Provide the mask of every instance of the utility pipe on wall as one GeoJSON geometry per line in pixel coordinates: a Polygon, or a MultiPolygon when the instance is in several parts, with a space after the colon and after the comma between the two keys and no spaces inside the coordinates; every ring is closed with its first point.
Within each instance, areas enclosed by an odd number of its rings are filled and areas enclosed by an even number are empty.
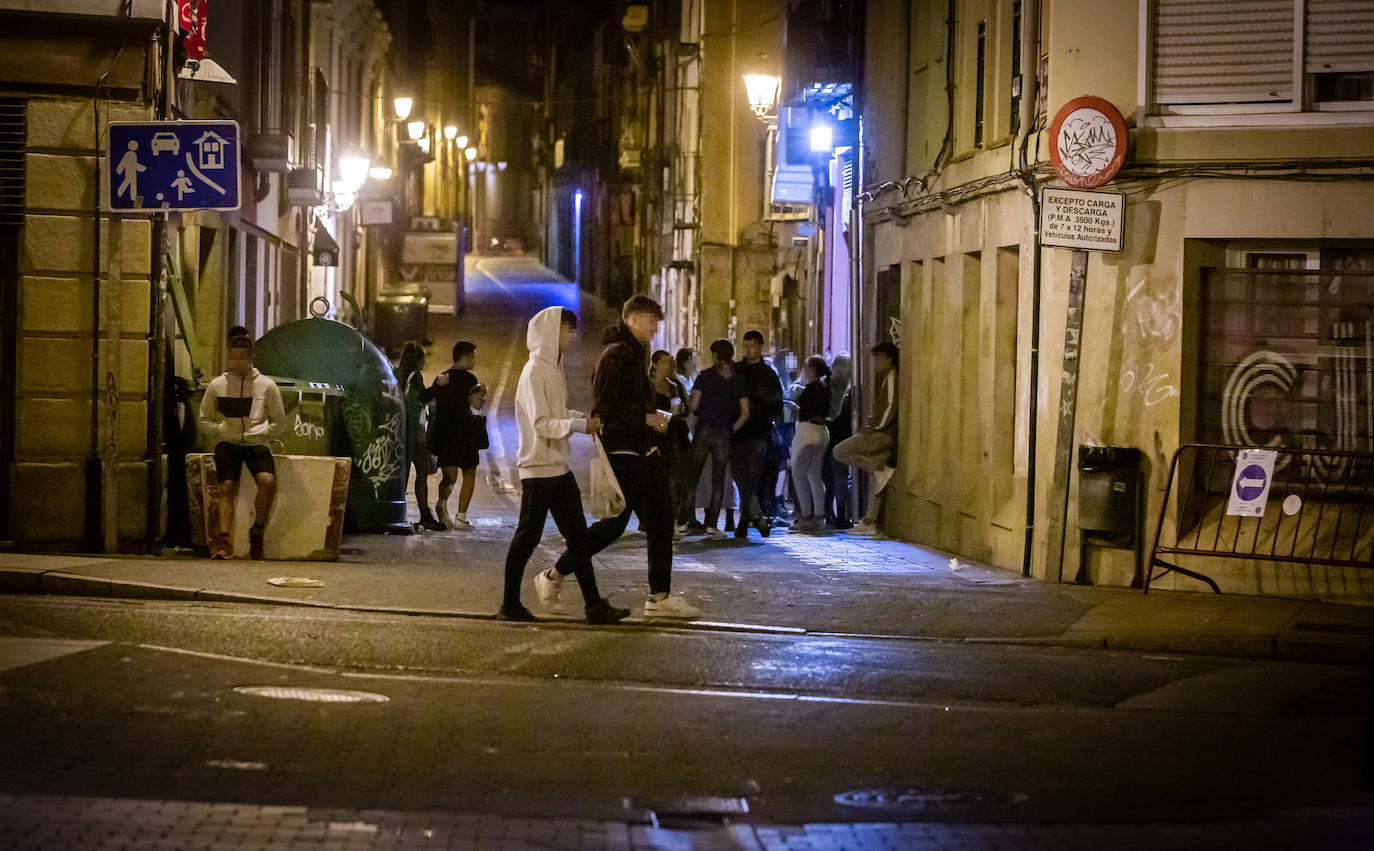
{"type": "Polygon", "coordinates": [[[1032,571],[1035,519],[1036,466],[1039,377],[1039,346],[1041,315],[1041,240],[1039,226],[1040,201],[1026,152],[1029,141],[1035,134],[1034,124],[1037,117],[1035,105],[1038,86],[1037,73],[1039,56],[1040,0],[1028,0],[1022,5],[1020,70],[1021,85],[1016,146],[1019,158],[1018,171],[1023,187],[1031,202],[1032,254],[1031,282],[1032,286],[1028,428],[1027,482],[1025,528],[1023,551],[1023,576],[1029,577],[1032,571]]]}

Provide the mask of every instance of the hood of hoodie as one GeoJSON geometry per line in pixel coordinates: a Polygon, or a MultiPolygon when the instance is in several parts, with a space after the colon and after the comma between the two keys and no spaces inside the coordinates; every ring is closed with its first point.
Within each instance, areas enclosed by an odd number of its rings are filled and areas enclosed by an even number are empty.
{"type": "Polygon", "coordinates": [[[559,362],[559,342],[563,307],[555,306],[540,311],[529,322],[527,328],[527,346],[532,358],[554,364],[559,362]]]}

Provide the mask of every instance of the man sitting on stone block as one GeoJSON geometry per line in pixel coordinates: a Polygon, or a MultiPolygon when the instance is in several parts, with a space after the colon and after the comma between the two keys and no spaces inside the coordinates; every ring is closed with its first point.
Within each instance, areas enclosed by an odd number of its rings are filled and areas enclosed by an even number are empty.
{"type": "Polygon", "coordinates": [[[275,463],[268,445],[270,439],[284,431],[286,421],[282,397],[274,381],[263,375],[253,367],[254,343],[245,328],[232,328],[227,343],[226,372],[211,381],[202,400],[199,417],[202,434],[214,441],[214,459],[219,488],[218,529],[209,530],[210,558],[229,559],[233,556],[232,534],[239,477],[243,467],[247,467],[257,486],[254,508],[254,522],[249,531],[250,559],[264,559],[264,528],[275,497],[275,463]]]}

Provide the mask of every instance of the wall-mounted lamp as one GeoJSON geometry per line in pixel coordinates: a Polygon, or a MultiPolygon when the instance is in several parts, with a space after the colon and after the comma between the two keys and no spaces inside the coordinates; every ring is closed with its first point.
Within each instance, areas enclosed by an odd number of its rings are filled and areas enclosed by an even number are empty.
{"type": "Polygon", "coordinates": [[[498,161],[497,166],[498,170],[503,171],[507,169],[508,165],[507,161],[498,161]]]}
{"type": "Polygon", "coordinates": [[[389,180],[392,176],[393,172],[392,168],[385,166],[372,166],[369,171],[369,177],[375,180],[382,181],[389,180]]]}
{"type": "Polygon", "coordinates": [[[335,183],[341,182],[352,186],[355,193],[362,185],[369,175],[370,159],[365,153],[357,152],[341,155],[339,159],[339,172],[340,180],[335,183]]]}
{"type": "Polygon", "coordinates": [[[407,123],[407,130],[410,140],[418,142],[426,133],[426,122],[418,120],[407,123]]]}
{"type": "Polygon", "coordinates": [[[456,125],[451,124],[444,127],[443,132],[445,139],[452,141],[456,139],[458,135],[458,129],[456,125]]]}
{"type": "Polygon", "coordinates": [[[465,148],[464,154],[465,158],[470,162],[475,160],[478,154],[477,148],[472,147],[465,148]]]}
{"type": "Polygon", "coordinates": [[[780,77],[766,74],[751,74],[744,77],[749,103],[756,116],[765,122],[769,122],[776,116],[775,107],[780,85],[780,77]]]}
{"type": "Polygon", "coordinates": [[[454,141],[457,148],[461,150],[466,149],[468,145],[469,139],[466,135],[459,135],[454,141]]]}
{"type": "Polygon", "coordinates": [[[812,127],[810,133],[810,148],[813,153],[823,153],[830,154],[833,150],[833,129],[827,122],[812,127]]]}
{"type": "Polygon", "coordinates": [[[399,96],[393,99],[393,107],[397,121],[405,121],[409,116],[413,107],[413,98],[403,96],[399,96]]]}

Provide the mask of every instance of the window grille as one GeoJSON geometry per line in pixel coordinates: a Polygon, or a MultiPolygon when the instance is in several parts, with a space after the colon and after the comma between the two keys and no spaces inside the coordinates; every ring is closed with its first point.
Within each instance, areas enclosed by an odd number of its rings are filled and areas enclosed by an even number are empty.
{"type": "Polygon", "coordinates": [[[22,224],[25,210],[25,178],[26,112],[26,101],[18,98],[0,98],[0,226],[17,226],[22,224]]]}
{"type": "Polygon", "coordinates": [[[1255,263],[1256,269],[1212,268],[1204,270],[1200,353],[1199,440],[1203,442],[1354,451],[1374,451],[1374,249],[1326,249],[1321,252],[1321,270],[1275,268],[1298,263],[1255,263]]]}

